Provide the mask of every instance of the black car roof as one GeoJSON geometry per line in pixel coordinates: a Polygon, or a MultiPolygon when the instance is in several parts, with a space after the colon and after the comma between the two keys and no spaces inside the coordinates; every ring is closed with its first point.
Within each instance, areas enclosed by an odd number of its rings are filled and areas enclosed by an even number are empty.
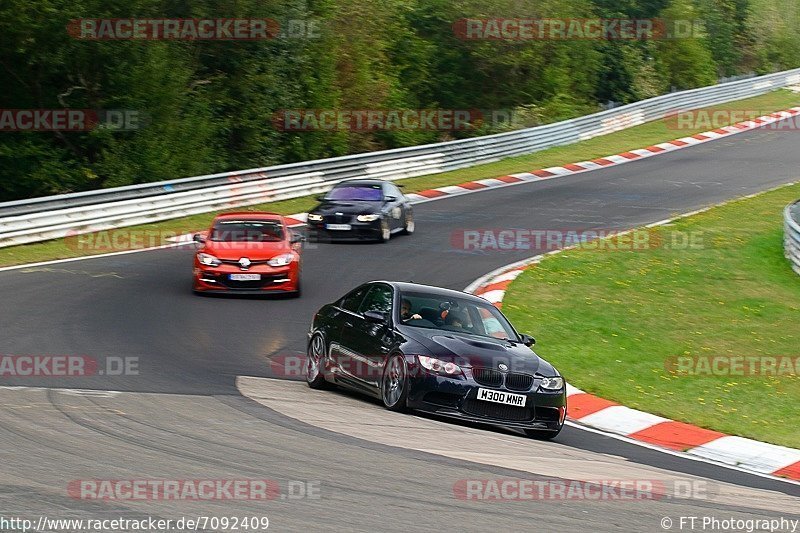
{"type": "Polygon", "coordinates": [[[461,291],[410,282],[401,282],[393,281],[377,280],[373,283],[385,283],[390,285],[401,291],[414,292],[423,292],[438,296],[467,299],[486,304],[488,301],[478,296],[467,293],[461,291]]]}
{"type": "Polygon", "coordinates": [[[352,180],[347,180],[337,183],[334,187],[349,185],[381,185],[388,182],[386,180],[376,179],[350,179],[352,180]]]}

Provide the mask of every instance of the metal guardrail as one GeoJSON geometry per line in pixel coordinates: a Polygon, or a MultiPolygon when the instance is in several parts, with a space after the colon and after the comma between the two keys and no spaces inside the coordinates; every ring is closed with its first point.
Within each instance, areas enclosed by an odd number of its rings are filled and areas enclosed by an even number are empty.
{"type": "Polygon", "coordinates": [[[261,168],[101,190],[37,198],[0,204],[0,247],[46,240],[76,234],[141,224],[189,215],[321,193],[342,180],[360,177],[370,177],[396,180],[460,169],[577,142],[662,118],[671,113],[703,107],[758,95],[783,86],[800,84],[800,68],[768,75],[664,95],[578,118],[516,131],[461,140],[261,168]]]}
{"type": "Polygon", "coordinates": [[[784,246],[785,254],[795,272],[800,276],[800,199],[798,201],[786,207],[784,214],[784,246]]]}

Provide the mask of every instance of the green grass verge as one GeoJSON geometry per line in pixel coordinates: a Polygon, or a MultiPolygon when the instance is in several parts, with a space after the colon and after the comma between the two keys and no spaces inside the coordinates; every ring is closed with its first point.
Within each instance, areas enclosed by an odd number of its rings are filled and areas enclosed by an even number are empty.
{"type": "Polygon", "coordinates": [[[670,372],[669,359],[681,356],[800,356],[800,280],[783,255],[782,211],[786,205],[800,197],[800,185],[793,185],[731,203],[653,230],[658,237],[651,242],[670,242],[670,232],[696,236],[697,249],[668,249],[662,245],[645,251],[572,250],[547,258],[515,279],[504,299],[503,310],[520,330],[536,335],[539,352],[559,368],[571,384],[585,391],[640,410],[727,433],[800,449],[800,375],[714,376],[670,372]]]}
{"type": "MultiPolygon", "coordinates": [[[[665,121],[656,121],[646,124],[574,144],[461,170],[401,180],[407,193],[448,185],[454,185],[468,181],[493,177],[591,159],[642,147],[707,130],[707,127],[677,130],[669,128],[665,121]]],[[[0,266],[5,266],[103,253],[108,249],[93,250],[61,239],[46,242],[0,249],[0,266]]],[[[714,106],[707,109],[754,111],[763,114],[800,105],[800,95],[787,90],[778,90],[756,97],[714,106]]],[[[184,233],[206,228],[216,213],[208,213],[199,215],[128,228],[132,230],[142,230],[152,234],[175,232],[184,233]]],[[[266,210],[283,214],[291,214],[308,210],[316,203],[311,196],[253,206],[246,208],[252,210],[266,210]]],[[[724,124],[714,124],[718,127],[724,124]]]]}

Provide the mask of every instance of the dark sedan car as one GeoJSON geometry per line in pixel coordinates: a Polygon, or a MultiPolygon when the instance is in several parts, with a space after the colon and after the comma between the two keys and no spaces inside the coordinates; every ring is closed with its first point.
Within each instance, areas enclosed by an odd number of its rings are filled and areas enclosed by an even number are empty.
{"type": "Polygon", "coordinates": [[[320,198],[321,203],[310,211],[307,218],[310,240],[368,240],[387,242],[394,233],[412,234],[414,230],[413,210],[411,204],[396,185],[386,181],[373,179],[371,180],[348,180],[335,185],[326,195],[320,198]]]}
{"type": "Polygon", "coordinates": [[[529,348],[534,342],[530,336],[518,334],[500,311],[483,298],[457,291],[410,283],[375,281],[358,287],[337,301],[322,307],[315,315],[308,336],[307,383],[313,388],[323,388],[335,384],[377,397],[391,410],[414,409],[460,419],[518,428],[531,437],[548,439],[556,436],[562,428],[566,413],[565,382],[556,369],[529,348]]]}

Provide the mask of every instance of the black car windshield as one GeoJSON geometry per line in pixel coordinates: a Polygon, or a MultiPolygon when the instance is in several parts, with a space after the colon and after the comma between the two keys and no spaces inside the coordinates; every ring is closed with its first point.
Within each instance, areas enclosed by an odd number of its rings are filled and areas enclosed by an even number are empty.
{"type": "Polygon", "coordinates": [[[421,292],[411,292],[403,291],[400,296],[401,305],[399,311],[400,315],[399,319],[402,324],[409,326],[465,333],[487,337],[507,339],[517,342],[518,338],[512,327],[498,309],[488,302],[476,302],[471,300],[421,292]]]}
{"type": "Polygon", "coordinates": [[[362,185],[344,185],[333,188],[326,196],[327,201],[328,200],[372,201],[380,201],[384,198],[381,185],[374,185],[364,184],[362,185]]]}
{"type": "Polygon", "coordinates": [[[282,225],[279,221],[259,220],[224,220],[215,222],[210,236],[210,240],[216,242],[278,242],[284,240],[284,234],[282,225]]]}

